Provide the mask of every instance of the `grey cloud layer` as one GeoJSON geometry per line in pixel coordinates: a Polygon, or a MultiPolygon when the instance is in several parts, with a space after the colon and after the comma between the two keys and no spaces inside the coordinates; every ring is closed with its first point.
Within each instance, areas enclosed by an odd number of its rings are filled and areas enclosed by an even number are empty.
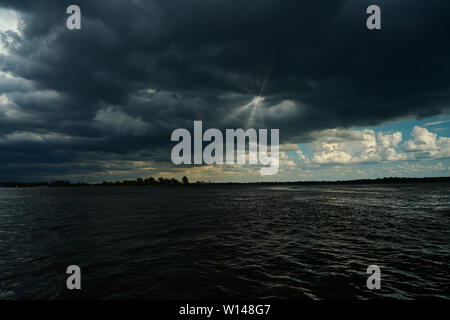
{"type": "Polygon", "coordinates": [[[167,150],[171,129],[192,126],[192,120],[203,120],[204,126],[221,128],[252,127],[280,128],[281,139],[286,142],[305,142],[313,131],[338,127],[373,125],[405,116],[423,117],[448,112],[450,93],[448,77],[450,69],[450,44],[448,40],[450,3],[444,0],[416,1],[377,1],[382,9],[382,31],[370,32],[365,27],[365,10],[371,1],[285,1],[273,0],[209,1],[205,0],[123,1],[76,1],[82,10],[82,31],[70,32],[65,27],[65,8],[70,4],[62,1],[14,1],[0,0],[0,6],[18,11],[21,18],[20,33],[3,32],[0,38],[8,53],[0,56],[0,70],[13,76],[0,75],[0,96],[0,136],[5,137],[19,131],[25,137],[48,137],[43,140],[24,139],[0,145],[0,163],[9,164],[31,157],[38,163],[64,163],[81,152],[96,152],[107,157],[112,153],[126,157],[140,153],[156,161],[170,161],[167,150]],[[252,116],[252,108],[246,108],[258,94],[264,97],[257,113],[252,116]]]}

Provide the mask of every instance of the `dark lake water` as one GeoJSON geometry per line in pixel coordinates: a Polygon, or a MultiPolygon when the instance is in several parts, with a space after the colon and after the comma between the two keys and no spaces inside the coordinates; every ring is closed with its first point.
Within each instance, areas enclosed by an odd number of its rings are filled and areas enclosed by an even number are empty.
{"type": "Polygon", "coordinates": [[[0,299],[52,299],[68,298],[143,299],[250,298],[316,299],[375,298],[384,297],[400,299],[421,298],[450,298],[450,184],[445,183],[403,185],[289,186],[214,186],[175,188],[115,187],[0,189],[0,299]],[[66,267],[73,264],[80,265],[82,272],[82,290],[75,292],[66,289],[66,267]],[[366,288],[367,267],[373,264],[381,267],[381,290],[372,291],[366,288]]]}

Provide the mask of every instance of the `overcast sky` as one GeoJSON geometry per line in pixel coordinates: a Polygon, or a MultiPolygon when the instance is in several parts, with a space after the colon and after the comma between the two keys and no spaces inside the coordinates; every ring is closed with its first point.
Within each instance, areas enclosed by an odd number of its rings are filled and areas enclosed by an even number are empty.
{"type": "Polygon", "coordinates": [[[306,180],[370,178],[389,176],[448,176],[450,168],[450,40],[450,2],[445,0],[407,1],[240,0],[88,1],[34,1],[0,0],[0,181],[18,180],[27,181],[62,179],[96,181],[154,176],[179,177],[185,174],[194,179],[217,181],[306,180]],[[175,167],[170,161],[170,133],[177,128],[192,129],[194,120],[203,120],[203,128],[280,128],[281,150],[280,171],[275,177],[261,177],[256,166],[215,166],[175,167]],[[66,7],[71,4],[80,5],[82,14],[82,30],[70,32],[66,27],[66,7]],[[371,31],[366,28],[366,7],[378,3],[382,12],[382,30],[371,31]]]}

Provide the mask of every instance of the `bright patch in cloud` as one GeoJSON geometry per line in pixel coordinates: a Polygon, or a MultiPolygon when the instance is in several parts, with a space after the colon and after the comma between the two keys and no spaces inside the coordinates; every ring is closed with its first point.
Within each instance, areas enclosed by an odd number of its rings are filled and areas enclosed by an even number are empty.
{"type": "Polygon", "coordinates": [[[72,137],[61,134],[60,133],[52,132],[42,134],[33,132],[21,131],[17,131],[0,138],[0,144],[10,143],[25,142],[36,142],[40,143],[49,142],[59,142],[68,141],[72,139],[72,137]]]}
{"type": "Polygon", "coordinates": [[[450,120],[441,120],[443,121],[439,121],[429,122],[423,125],[426,127],[438,125],[450,122],[450,120]]]}
{"type": "Polygon", "coordinates": [[[12,10],[0,8],[0,54],[7,54],[8,51],[7,48],[10,42],[12,41],[11,36],[20,34],[19,29],[19,16],[17,12],[12,10]]]}
{"type": "Polygon", "coordinates": [[[140,136],[145,134],[149,128],[149,124],[143,121],[139,118],[135,118],[129,115],[124,112],[119,108],[115,106],[108,106],[98,111],[94,119],[100,127],[109,131],[113,131],[117,134],[123,134],[130,133],[135,136],[140,136]]]}

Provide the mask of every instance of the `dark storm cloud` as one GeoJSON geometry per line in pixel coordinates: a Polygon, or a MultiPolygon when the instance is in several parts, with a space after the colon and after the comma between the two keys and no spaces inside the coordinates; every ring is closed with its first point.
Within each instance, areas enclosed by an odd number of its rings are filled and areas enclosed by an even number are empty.
{"type": "Polygon", "coordinates": [[[75,158],[78,152],[95,152],[126,156],[147,150],[154,150],[148,156],[155,160],[169,161],[167,148],[170,144],[170,131],[178,127],[192,127],[192,120],[203,120],[204,126],[221,128],[252,127],[280,128],[282,141],[302,142],[311,130],[327,128],[372,125],[407,116],[425,117],[448,111],[450,92],[448,79],[450,45],[448,40],[450,3],[446,1],[376,1],[382,7],[382,31],[370,31],[365,28],[366,8],[374,1],[282,1],[276,0],[244,1],[171,0],[157,1],[76,1],[82,11],[82,31],[69,31],[65,28],[66,8],[72,2],[58,1],[1,1],[0,6],[18,11],[21,18],[21,36],[13,32],[3,33],[1,39],[10,54],[0,56],[0,70],[14,74],[14,79],[0,78],[0,94],[8,93],[8,108],[16,112],[7,116],[0,111],[2,163],[8,164],[21,155],[22,162],[31,153],[36,161],[49,163],[70,161],[56,153],[61,150],[75,158]],[[260,111],[249,125],[249,111],[239,109],[259,94],[265,98],[260,111]],[[29,140],[26,133],[40,134],[29,140]]]}

